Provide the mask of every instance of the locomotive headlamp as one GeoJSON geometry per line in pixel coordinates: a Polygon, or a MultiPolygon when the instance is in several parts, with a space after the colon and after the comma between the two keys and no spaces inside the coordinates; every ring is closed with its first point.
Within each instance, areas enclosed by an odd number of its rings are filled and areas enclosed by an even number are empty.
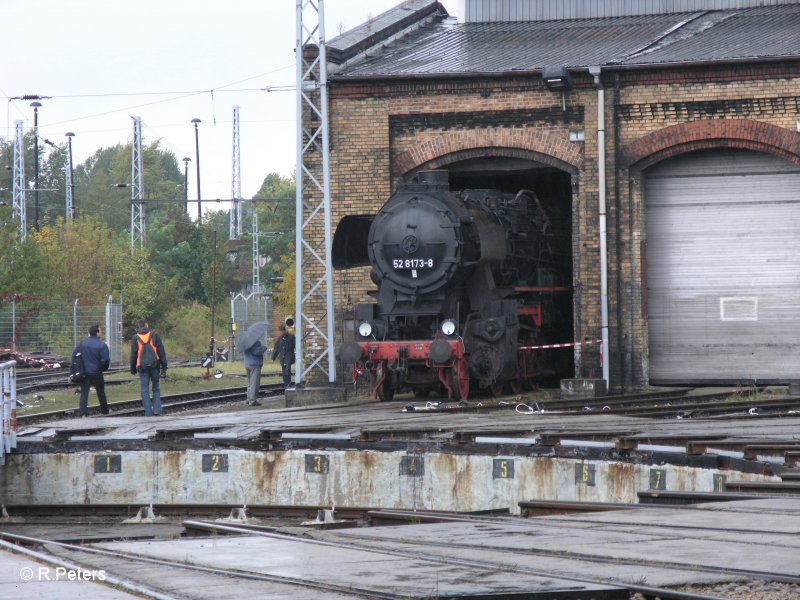
{"type": "Polygon", "coordinates": [[[441,329],[442,333],[446,336],[450,336],[455,333],[457,328],[455,322],[451,319],[446,319],[441,325],[441,329]]]}
{"type": "Polygon", "coordinates": [[[368,337],[372,334],[373,330],[371,323],[364,321],[359,324],[358,328],[358,332],[361,337],[368,337]]]}

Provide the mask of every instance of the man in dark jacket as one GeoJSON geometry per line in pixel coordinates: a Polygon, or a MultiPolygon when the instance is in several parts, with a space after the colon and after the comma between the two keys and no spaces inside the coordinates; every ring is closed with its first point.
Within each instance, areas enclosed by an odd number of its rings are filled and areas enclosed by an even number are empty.
{"type": "Polygon", "coordinates": [[[291,383],[291,368],[295,360],[295,336],[289,333],[283,324],[279,328],[280,335],[275,344],[272,354],[272,360],[280,359],[282,370],[284,389],[290,387],[291,383]]]}
{"type": "Polygon", "coordinates": [[[257,398],[260,387],[261,372],[263,365],[263,356],[267,349],[259,340],[244,351],[244,364],[246,371],[248,380],[247,391],[247,405],[261,405],[257,398]]]}
{"type": "Polygon", "coordinates": [[[132,340],[130,366],[131,375],[139,374],[141,394],[145,416],[160,415],[162,411],[159,377],[166,376],[168,364],[167,357],[163,344],[159,335],[150,329],[147,322],[140,319],[137,323],[137,331],[132,340]],[[152,383],[152,401],[151,403],[150,387],[152,383]]]}
{"type": "Polygon", "coordinates": [[[94,324],[88,329],[89,337],[81,341],[74,349],[72,358],[74,363],[78,351],[82,356],[85,377],[81,382],[79,413],[81,417],[86,417],[88,413],[88,396],[90,387],[94,387],[98,397],[101,413],[105,415],[109,413],[106,394],[104,388],[104,378],[102,373],[108,370],[110,365],[110,356],[108,347],[105,342],[101,339],[102,331],[98,324],[94,324]]]}

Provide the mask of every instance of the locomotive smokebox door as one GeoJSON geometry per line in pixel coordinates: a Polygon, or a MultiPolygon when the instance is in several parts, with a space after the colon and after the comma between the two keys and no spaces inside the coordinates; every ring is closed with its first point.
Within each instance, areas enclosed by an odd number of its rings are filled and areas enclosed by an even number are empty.
{"type": "Polygon", "coordinates": [[[383,286],[387,283],[401,295],[414,296],[429,294],[444,287],[454,278],[461,266],[462,257],[461,216],[442,196],[441,192],[432,193],[423,191],[401,190],[384,206],[375,218],[370,229],[368,243],[368,254],[377,278],[383,286]]]}

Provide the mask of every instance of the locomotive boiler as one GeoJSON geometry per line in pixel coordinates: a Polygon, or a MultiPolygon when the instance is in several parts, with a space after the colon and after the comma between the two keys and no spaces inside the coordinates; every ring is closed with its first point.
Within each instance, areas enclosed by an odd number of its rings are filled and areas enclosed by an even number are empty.
{"type": "Polygon", "coordinates": [[[447,171],[422,172],[398,189],[375,216],[356,215],[343,218],[334,236],[332,256],[335,269],[370,265],[375,291],[368,292],[375,302],[357,305],[355,338],[340,345],[339,360],[353,366],[354,377],[368,377],[371,397],[390,401],[397,390],[411,390],[420,398],[435,392],[456,400],[467,400],[471,388],[485,389],[498,396],[505,388],[516,393],[555,373],[550,355],[539,347],[551,337],[553,326],[563,319],[569,292],[569,257],[563,253],[564,243],[558,240],[544,207],[532,191],[521,190],[514,195],[486,189],[450,191],[447,171]]]}

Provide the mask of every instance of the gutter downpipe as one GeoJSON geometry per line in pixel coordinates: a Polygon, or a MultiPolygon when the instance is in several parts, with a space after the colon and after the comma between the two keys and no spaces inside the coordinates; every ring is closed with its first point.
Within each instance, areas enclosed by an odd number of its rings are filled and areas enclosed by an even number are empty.
{"type": "Polygon", "coordinates": [[[597,94],[598,113],[597,118],[598,172],[599,202],[598,208],[599,218],[600,248],[600,290],[601,312],[601,354],[603,378],[605,382],[606,392],[609,388],[610,371],[609,358],[609,326],[608,293],[607,240],[606,205],[606,161],[605,138],[605,98],[604,89],[600,78],[601,72],[601,66],[590,66],[589,73],[593,76],[597,94]]]}

